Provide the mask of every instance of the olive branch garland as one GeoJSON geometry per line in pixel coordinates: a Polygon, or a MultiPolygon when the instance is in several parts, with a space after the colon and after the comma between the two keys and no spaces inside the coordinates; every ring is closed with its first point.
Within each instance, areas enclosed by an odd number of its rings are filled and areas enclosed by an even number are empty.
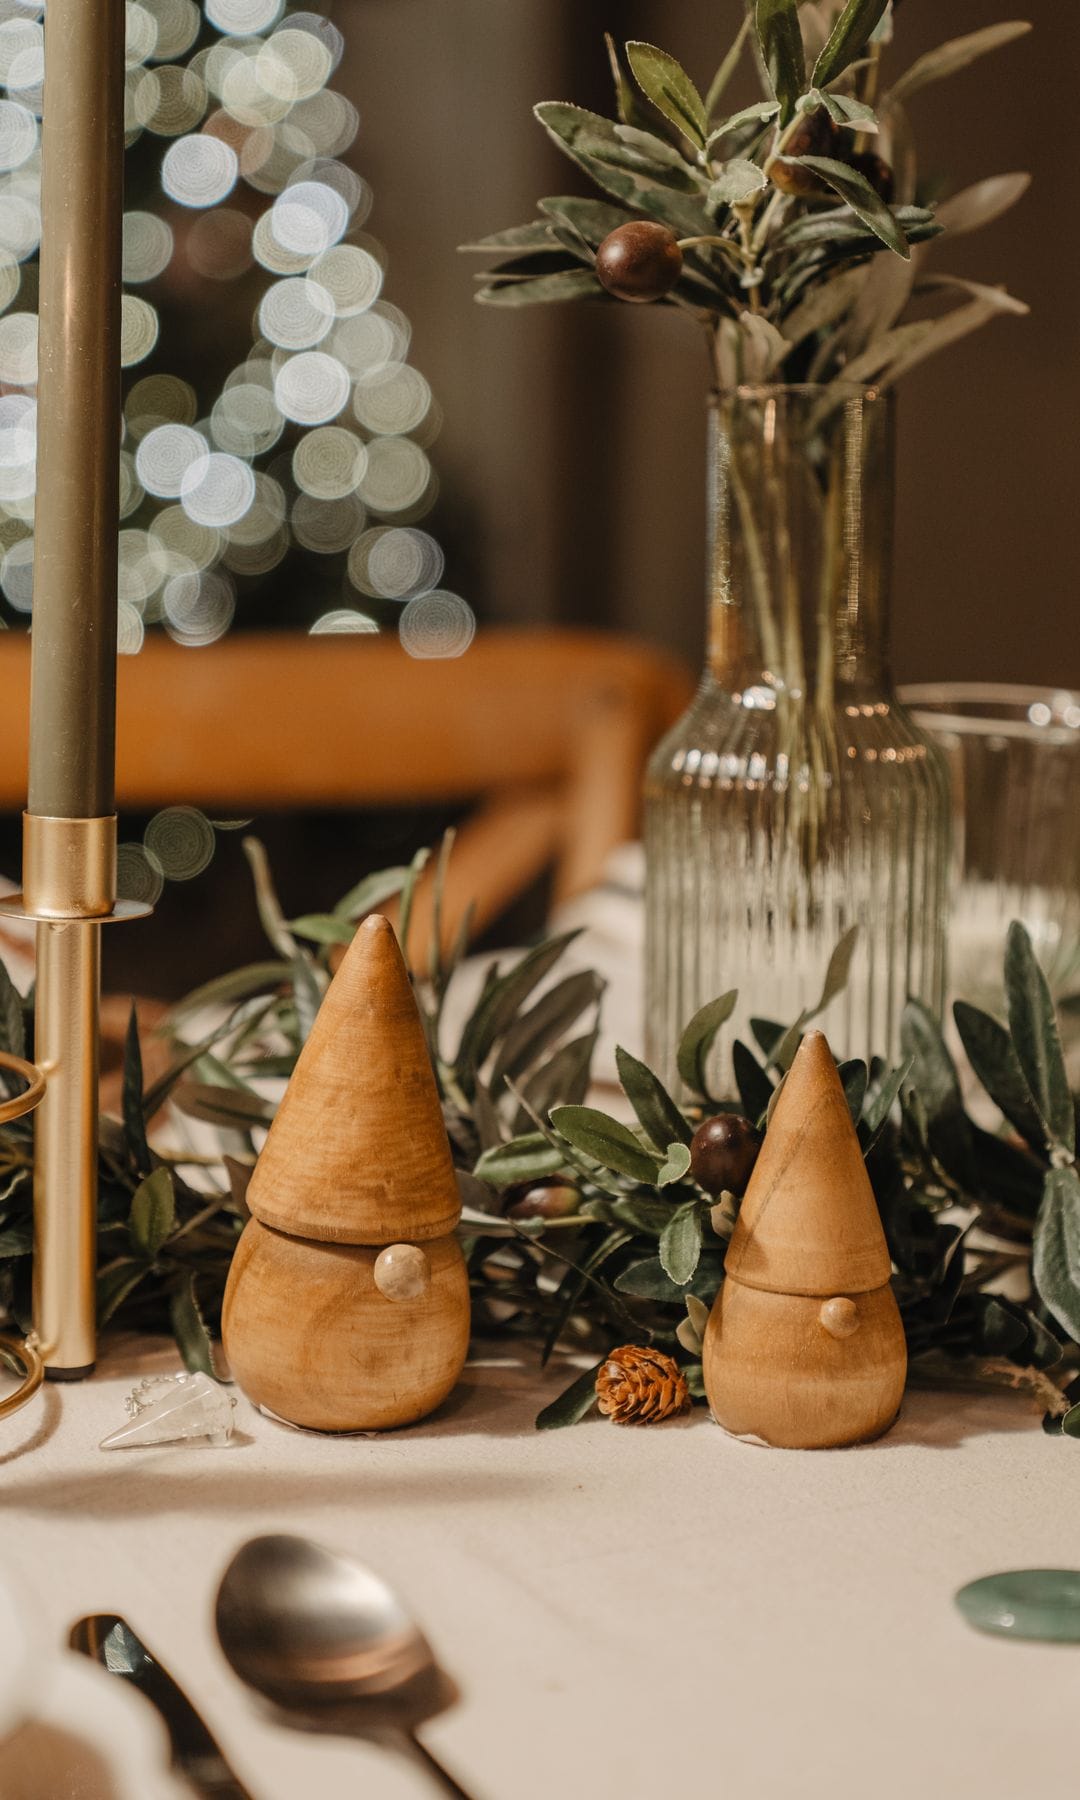
{"type": "MultiPolygon", "coordinates": [[[[844,989],[856,940],[852,930],[837,945],[817,1004],[789,1026],[753,1018],[750,1043],[734,1044],[735,1093],[714,1092],[710,1069],[714,1040],[737,1006],[734,989],[701,1009],[682,1034],[677,1069],[688,1098],[678,1101],[643,1061],[620,1049],[617,1063],[633,1126],[586,1104],[604,984],[594,970],[565,968],[577,932],[546,939],[514,958],[493,960],[452,1050],[446,1050],[446,1000],[466,951],[465,930],[414,980],[465,1206],[460,1230],[471,1278],[475,1330],[535,1343],[545,1363],[557,1347],[599,1356],[629,1338],[674,1355],[694,1396],[701,1398],[700,1344],[739,1204],[699,1155],[702,1128],[721,1116],[757,1139],[805,1028],[844,989]]],[[[958,1071],[934,1017],[916,1002],[904,1014],[902,1063],[846,1061],[839,1069],[889,1243],[914,1378],[1004,1383],[1029,1389],[1045,1407],[1047,1428],[1080,1437],[1080,1198],[1076,1119],[1051,994],[1023,926],[1012,925],[1005,950],[1006,1023],[961,1001],[954,1019],[972,1071],[1003,1117],[1001,1133],[985,1131],[965,1111],[958,1071]],[[1007,1270],[1027,1279],[1029,1298],[1021,1303],[990,1289],[1007,1270]]],[[[413,895],[429,854],[360,881],[331,912],[285,920],[261,844],[245,842],[271,958],[228,972],[179,1001],[162,1027],[174,1054],[166,1074],[146,1085],[134,1013],[125,1051],[122,1118],[102,1117],[97,1251],[99,1324],[172,1331],[187,1367],[215,1374],[213,1345],[228,1268],[248,1213],[244,1195],[261,1133],[275,1112],[258,1083],[289,1076],[330,979],[332,957],[368,912],[396,897],[406,946],[413,895]],[[217,1128],[217,1151],[200,1153],[174,1141],[186,1117],[217,1128]],[[157,1129],[167,1102],[173,1108],[171,1130],[157,1129]]],[[[0,1127],[0,1301],[28,1329],[32,1240],[32,1119],[0,1127]]],[[[0,1046],[23,1055],[32,1023],[33,994],[22,1000],[0,964],[0,1046]]],[[[596,1364],[539,1416],[542,1428],[573,1422],[593,1404],[596,1364]]],[[[440,900],[453,834],[439,849],[435,886],[440,900]]]]}

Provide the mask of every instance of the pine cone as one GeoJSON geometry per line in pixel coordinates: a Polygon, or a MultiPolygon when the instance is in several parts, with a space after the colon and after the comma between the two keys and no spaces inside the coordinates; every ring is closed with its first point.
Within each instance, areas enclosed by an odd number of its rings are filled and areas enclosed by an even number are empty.
{"type": "Polygon", "coordinates": [[[686,1381],[675,1361],[662,1351],[627,1344],[612,1351],[597,1373],[596,1386],[600,1411],[617,1423],[655,1423],[679,1414],[690,1405],[690,1397],[686,1381]]]}

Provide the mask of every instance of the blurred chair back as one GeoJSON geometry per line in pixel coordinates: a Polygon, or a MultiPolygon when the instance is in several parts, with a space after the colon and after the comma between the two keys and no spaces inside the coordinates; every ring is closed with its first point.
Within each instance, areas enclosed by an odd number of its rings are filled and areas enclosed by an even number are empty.
{"type": "MultiPolygon", "coordinates": [[[[443,802],[476,802],[457,840],[448,878],[441,929],[449,941],[472,903],[474,935],[547,869],[553,870],[555,899],[571,897],[597,882],[611,849],[637,833],[641,774],[650,748],[687,702],[692,686],[685,668],[666,653],[630,639],[593,633],[492,629],[482,631],[464,657],[451,661],[411,659],[393,637],[239,633],[202,650],[179,647],[164,636],[149,636],[138,655],[119,659],[116,792],[120,809],[153,810],[173,804],[195,804],[218,816],[274,811],[443,802]]],[[[10,632],[0,639],[0,805],[14,812],[25,804],[30,639],[10,632]]],[[[431,878],[418,892],[409,949],[418,965],[431,940],[431,878]]]]}

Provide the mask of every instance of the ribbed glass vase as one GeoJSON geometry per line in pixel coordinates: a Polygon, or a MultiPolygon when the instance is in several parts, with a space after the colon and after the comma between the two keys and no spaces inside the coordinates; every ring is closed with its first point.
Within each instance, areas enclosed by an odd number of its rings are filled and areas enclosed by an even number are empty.
{"type": "Polygon", "coordinates": [[[681,1030],[700,1006],[737,986],[741,1002],[714,1049],[713,1093],[733,1094],[731,1047],[736,1036],[751,1042],[750,1016],[788,1024],[819,997],[831,952],[851,925],[860,927],[848,985],[822,1020],[836,1054],[844,1056],[896,1055],[903,1004],[911,994],[939,1011],[943,1000],[949,809],[947,770],[940,752],[895,697],[889,661],[890,569],[894,490],[892,399],[867,389],[832,387],[748,388],[714,399],[710,407],[709,659],[696,699],[651,758],[646,785],[647,924],[646,1025],[649,1062],[675,1080],[675,1050],[681,1030]]]}

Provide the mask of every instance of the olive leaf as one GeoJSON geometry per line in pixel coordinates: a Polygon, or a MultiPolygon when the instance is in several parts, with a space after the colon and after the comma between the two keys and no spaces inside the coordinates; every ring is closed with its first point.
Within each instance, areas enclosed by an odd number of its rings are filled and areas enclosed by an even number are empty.
{"type": "Polygon", "coordinates": [[[858,925],[853,925],[846,930],[834,948],[829,961],[818,1001],[813,1007],[805,1009],[785,1033],[769,1060],[779,1071],[786,1072],[793,1062],[805,1026],[824,1012],[846,987],[857,944],[859,931],[858,925]]]}
{"type": "Polygon", "coordinates": [[[709,210],[714,213],[722,206],[739,206],[768,187],[768,180],[763,170],[756,164],[747,160],[735,158],[725,164],[723,172],[711,185],[708,191],[707,202],[709,210]]]}
{"type": "Polygon", "coordinates": [[[497,971],[485,989],[462,1031],[457,1060],[470,1082],[475,1080],[475,1071],[483,1065],[502,1034],[509,1030],[520,1008],[559,961],[571,943],[580,935],[577,929],[540,943],[528,952],[507,972],[497,971]]]}
{"type": "Polygon", "coordinates": [[[551,219],[564,224],[581,235],[593,248],[597,248],[609,234],[631,220],[634,215],[626,209],[600,200],[575,196],[557,196],[544,199],[539,202],[540,209],[551,219]]]}
{"type": "Polygon", "coordinates": [[[793,115],[796,103],[806,84],[805,57],[798,12],[798,0],[755,0],[755,22],[762,59],[774,93],[780,106],[780,124],[787,125],[793,115]]]}
{"type": "MultiPolygon", "coordinates": [[[[335,917],[355,922],[402,892],[410,872],[405,866],[396,866],[367,876],[347,892],[337,903],[333,910],[335,917]]],[[[500,237],[507,238],[514,234],[504,232],[500,237]]]]}
{"type": "Polygon", "coordinates": [[[0,1050],[20,1058],[26,1055],[25,1028],[22,999],[4,963],[0,960],[0,1050]]]}
{"type": "Polygon", "coordinates": [[[742,55],[751,25],[751,14],[747,13],[731,46],[719,65],[711,83],[705,99],[705,109],[707,120],[711,121],[715,116],[721,100],[728,88],[742,55]]]}
{"type": "Polygon", "coordinates": [[[978,58],[1023,36],[1032,29],[1030,22],[1016,20],[992,25],[944,43],[919,58],[891,88],[891,98],[896,101],[905,101],[918,90],[965,68],[978,58]]]}
{"type": "Polygon", "coordinates": [[[1045,1179],[1044,1195],[1034,1232],[1032,1273],[1039,1296],[1053,1317],[1074,1340],[1080,1340],[1080,1177],[1074,1167],[1049,1169],[1045,1179]]]}
{"type": "Polygon", "coordinates": [[[605,291],[591,270],[562,270],[556,273],[502,283],[495,277],[477,291],[476,299],[483,304],[512,308],[541,303],[567,302],[584,298],[605,298],[605,291]]]}
{"type": "Polygon", "coordinates": [[[499,1190],[522,1183],[539,1180],[559,1172],[565,1162],[560,1153],[541,1133],[527,1133],[485,1150],[475,1165],[474,1172],[482,1181],[499,1190]]]}
{"type": "Polygon", "coordinates": [[[692,1129],[659,1079],[650,1069],[621,1046],[616,1047],[616,1063],[619,1079],[641,1125],[657,1151],[663,1152],[676,1143],[688,1146],[693,1136],[692,1129]]]}
{"type": "Polygon", "coordinates": [[[143,1072],[136,1005],[132,1002],[124,1049],[121,1102],[124,1136],[127,1153],[135,1170],[141,1174],[148,1173],[152,1166],[146,1131],[146,1120],[143,1108],[143,1072]]]}
{"type": "Polygon", "coordinates": [[[691,1157],[690,1148],[684,1140],[669,1144],[665,1158],[657,1174],[656,1181],[658,1188],[662,1189],[682,1181],[691,1169],[691,1157]]]}
{"type": "Polygon", "coordinates": [[[677,1286],[684,1286],[692,1280],[698,1265],[701,1249],[701,1203],[695,1198],[684,1203],[672,1215],[659,1240],[659,1259],[664,1271],[677,1286]]]}
{"type": "Polygon", "coordinates": [[[723,1253],[715,1250],[706,1250],[701,1253],[694,1274],[689,1283],[681,1284],[674,1282],[657,1256],[646,1257],[634,1262],[617,1275],[613,1285],[618,1292],[632,1298],[674,1304],[682,1303],[688,1294],[694,1294],[707,1304],[711,1304],[723,1275],[723,1253]]]}
{"type": "Polygon", "coordinates": [[[694,1015],[681,1036],[677,1052],[677,1066],[680,1077],[686,1086],[703,1097],[708,1098],[706,1065],[715,1040],[724,1023],[731,1017],[738,999],[738,990],[732,990],[703,1007],[694,1015]]]}
{"type": "Polygon", "coordinates": [[[560,1106],[551,1110],[551,1121],[557,1132],[576,1148],[605,1167],[634,1181],[650,1183],[655,1181],[661,1159],[645,1150],[629,1128],[595,1108],[583,1106],[560,1106]]]}
{"type": "Polygon", "coordinates": [[[872,232],[894,253],[904,258],[911,256],[909,244],[891,209],[863,175],[849,165],[828,157],[812,155],[784,156],[781,160],[807,168],[835,191],[872,232]]]}
{"type": "Polygon", "coordinates": [[[129,1220],[129,1232],[133,1249],[150,1262],[154,1260],[174,1228],[175,1212],[175,1198],[172,1173],[163,1166],[156,1169],[141,1181],[132,1198],[129,1220]]]}
{"type": "Polygon", "coordinates": [[[646,42],[632,41],[626,44],[626,54],[632,72],[642,91],[659,112],[688,137],[699,149],[704,146],[707,129],[707,120],[705,104],[695,85],[676,59],[668,53],[646,42]]]}
{"type": "Polygon", "coordinates": [[[766,101],[752,104],[727,117],[710,131],[706,145],[707,151],[723,138],[749,124],[758,123],[764,124],[776,117],[780,108],[776,101],[766,101]]]}
{"type": "Polygon", "coordinates": [[[195,1271],[189,1271],[181,1278],[173,1292],[170,1303],[170,1320],[175,1338],[185,1366],[190,1373],[203,1373],[217,1380],[210,1333],[198,1304],[195,1271]]]}
{"type": "Polygon", "coordinates": [[[605,1359],[601,1358],[597,1363],[577,1377],[560,1395],[537,1415],[534,1426],[538,1430],[549,1430],[571,1425],[581,1421],[596,1403],[596,1379],[605,1359]]]}
{"type": "Polygon", "coordinates": [[[1046,978],[1036,958],[1029,935],[1023,925],[1014,921],[1008,929],[1005,964],[1005,981],[1010,1029],[1018,1063],[1030,1094],[1052,1142],[1074,1156],[1076,1147],[1076,1110],[1069,1086],[1054,1008],[1046,978]]]}
{"type": "Polygon", "coordinates": [[[905,1008],[901,1024],[901,1040],[926,1117],[927,1137],[930,1148],[948,1172],[971,1192],[976,1187],[970,1123],[965,1112],[957,1071],[935,1018],[921,1002],[910,1000],[905,1008]]]}
{"type": "Polygon", "coordinates": [[[885,13],[890,0],[848,0],[848,4],[843,8],[814,66],[812,79],[814,86],[824,86],[835,79],[862,53],[885,13]]]}
{"type": "Polygon", "coordinates": [[[1017,172],[983,179],[940,202],[935,215],[940,226],[954,236],[977,230],[995,221],[1020,200],[1030,187],[1031,177],[1028,173],[1017,172]]]}
{"type": "Polygon", "coordinates": [[[533,109],[537,118],[558,146],[607,193],[675,229],[680,236],[694,235],[708,229],[703,203],[705,187],[688,165],[683,179],[668,168],[649,169],[632,163],[628,147],[619,141],[614,123],[581,108],[561,102],[545,102],[533,109]]]}
{"type": "Polygon", "coordinates": [[[736,1040],[732,1051],[734,1075],[744,1113],[755,1124],[768,1109],[774,1097],[774,1087],[769,1077],[748,1048],[741,1040],[736,1040]]]}
{"type": "Polygon", "coordinates": [[[996,1019],[965,1002],[957,1001],[953,1009],[954,1020],[967,1057],[975,1074],[1004,1116],[1035,1150],[1045,1152],[1047,1132],[1030,1092],[1009,1033],[996,1019]]]}

